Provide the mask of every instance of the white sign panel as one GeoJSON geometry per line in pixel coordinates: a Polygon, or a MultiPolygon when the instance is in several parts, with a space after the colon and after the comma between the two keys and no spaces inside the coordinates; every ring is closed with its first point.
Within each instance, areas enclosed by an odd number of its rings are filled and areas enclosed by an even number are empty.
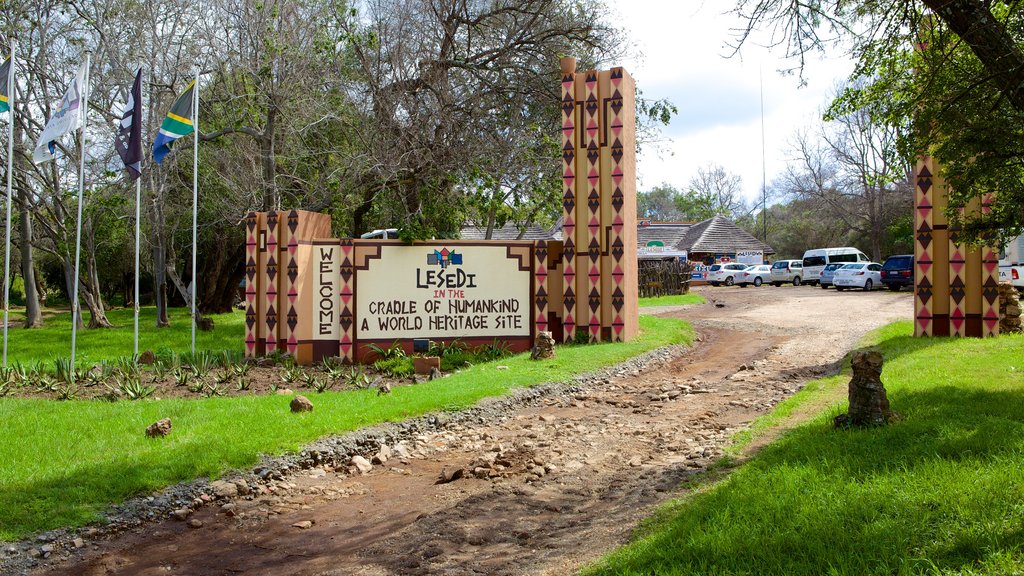
{"type": "Polygon", "coordinates": [[[341,246],[336,245],[316,245],[312,246],[313,281],[314,279],[312,299],[313,339],[337,342],[340,337],[340,302],[339,295],[341,287],[341,279],[338,273],[340,262],[340,256],[341,246]]]}
{"type": "Polygon", "coordinates": [[[736,253],[736,262],[741,264],[754,265],[758,265],[763,264],[763,251],[740,251],[736,253]]]}
{"type": "Polygon", "coordinates": [[[520,258],[507,256],[506,246],[476,246],[435,244],[426,246],[382,245],[380,259],[370,259],[368,269],[356,273],[356,297],[357,339],[364,340],[419,338],[452,338],[530,336],[531,270],[520,270],[520,258]]]}

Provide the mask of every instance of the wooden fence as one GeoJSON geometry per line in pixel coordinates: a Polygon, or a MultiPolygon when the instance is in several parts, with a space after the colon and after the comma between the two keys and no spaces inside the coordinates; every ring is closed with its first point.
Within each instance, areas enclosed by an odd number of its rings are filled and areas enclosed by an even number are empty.
{"type": "Polygon", "coordinates": [[[640,297],[647,297],[684,294],[689,292],[692,268],[691,264],[682,262],[676,259],[668,260],[648,260],[640,259],[639,264],[639,281],[640,297]]]}

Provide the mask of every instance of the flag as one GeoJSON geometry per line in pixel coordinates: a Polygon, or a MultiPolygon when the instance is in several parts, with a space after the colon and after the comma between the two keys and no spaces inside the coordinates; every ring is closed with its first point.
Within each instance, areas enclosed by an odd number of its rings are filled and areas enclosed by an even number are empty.
{"type": "Polygon", "coordinates": [[[195,80],[193,80],[176,100],[162,123],[153,145],[153,160],[159,164],[169,152],[171,144],[178,139],[192,133],[194,129],[193,120],[193,97],[195,86],[195,80]]]}
{"type": "Polygon", "coordinates": [[[143,155],[142,138],[142,99],[141,95],[142,69],[141,66],[136,75],[135,80],[124,107],[115,141],[115,147],[129,173],[132,182],[141,175],[141,163],[143,155]]]}
{"type": "Polygon", "coordinates": [[[60,101],[56,106],[56,110],[48,121],[41,135],[33,152],[33,161],[37,164],[54,160],[55,145],[57,140],[64,135],[75,130],[79,127],[79,120],[83,99],[84,79],[86,71],[83,64],[71,81],[65,93],[60,101]]]}
{"type": "Polygon", "coordinates": [[[9,96],[11,88],[8,84],[10,76],[10,71],[12,64],[11,55],[0,66],[0,113],[7,112],[10,108],[10,101],[9,96]]]}

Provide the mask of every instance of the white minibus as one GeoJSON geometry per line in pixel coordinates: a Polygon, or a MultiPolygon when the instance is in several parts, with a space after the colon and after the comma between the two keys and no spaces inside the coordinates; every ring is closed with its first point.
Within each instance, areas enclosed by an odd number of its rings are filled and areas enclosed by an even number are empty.
{"type": "Polygon", "coordinates": [[[864,253],[852,247],[837,247],[806,250],[804,254],[803,261],[804,283],[814,285],[818,284],[821,272],[825,266],[831,263],[869,262],[870,260],[864,253]]]}

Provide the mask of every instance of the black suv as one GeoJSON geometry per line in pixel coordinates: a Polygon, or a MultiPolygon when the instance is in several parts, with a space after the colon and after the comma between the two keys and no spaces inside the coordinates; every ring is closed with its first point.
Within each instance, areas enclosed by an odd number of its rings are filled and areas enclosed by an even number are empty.
{"type": "Polygon", "coordinates": [[[881,282],[892,291],[899,291],[903,286],[914,286],[914,255],[895,255],[889,257],[882,266],[881,273],[881,282]]]}

